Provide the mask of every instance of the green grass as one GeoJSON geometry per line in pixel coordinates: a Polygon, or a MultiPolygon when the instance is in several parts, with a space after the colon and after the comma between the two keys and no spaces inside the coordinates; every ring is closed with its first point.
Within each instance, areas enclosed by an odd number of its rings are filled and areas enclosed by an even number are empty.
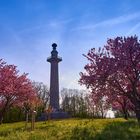
{"type": "MultiPolygon", "coordinates": [[[[0,140],[139,140],[140,138],[140,128],[135,120],[132,120],[126,121],[123,119],[69,119],[65,120],[58,120],[50,121],[45,124],[44,122],[37,122],[35,125],[35,130],[31,132],[29,128],[27,129],[29,130],[24,130],[24,126],[25,126],[24,122],[5,124],[0,125],[0,140]]],[[[30,124],[27,126],[30,127],[30,124]]]]}

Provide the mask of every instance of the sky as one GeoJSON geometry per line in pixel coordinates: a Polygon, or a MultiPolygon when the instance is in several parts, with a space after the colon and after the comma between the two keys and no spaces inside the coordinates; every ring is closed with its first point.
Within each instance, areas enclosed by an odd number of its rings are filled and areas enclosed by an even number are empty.
{"type": "Polygon", "coordinates": [[[58,46],[57,49],[63,61],[59,63],[59,78],[60,88],[71,88],[84,89],[84,87],[78,84],[79,77],[80,79],[79,73],[84,70],[84,67],[88,62],[82,54],[87,54],[90,49],[94,47],[95,48],[102,47],[105,45],[108,38],[114,38],[118,36],[128,36],[135,35],[140,36],[140,0],[0,0],[0,58],[2,58],[9,64],[15,64],[22,74],[24,72],[29,73],[28,77],[32,80],[46,84],[47,84],[49,88],[50,78],[50,64],[46,60],[50,55],[52,49],[51,44],[55,42],[58,46]]]}

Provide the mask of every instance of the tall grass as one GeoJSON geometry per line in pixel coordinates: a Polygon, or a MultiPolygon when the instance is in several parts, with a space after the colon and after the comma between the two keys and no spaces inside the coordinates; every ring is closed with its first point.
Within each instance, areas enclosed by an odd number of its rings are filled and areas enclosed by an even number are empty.
{"type": "Polygon", "coordinates": [[[24,122],[8,124],[4,124],[0,125],[0,140],[139,140],[140,138],[140,129],[135,120],[132,120],[126,121],[123,119],[72,119],[68,119],[66,120],[57,120],[46,122],[48,123],[42,122],[37,122],[35,125],[35,129],[34,131],[30,131],[30,124],[28,124],[28,130],[24,130],[24,122]]]}

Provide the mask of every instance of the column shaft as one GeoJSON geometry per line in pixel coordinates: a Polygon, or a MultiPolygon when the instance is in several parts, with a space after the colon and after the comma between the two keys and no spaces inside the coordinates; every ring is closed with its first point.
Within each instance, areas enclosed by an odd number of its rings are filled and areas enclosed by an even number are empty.
{"type": "Polygon", "coordinates": [[[52,61],[51,64],[51,68],[50,83],[50,103],[51,107],[57,110],[59,110],[59,85],[58,70],[58,62],[56,61],[52,61]]]}

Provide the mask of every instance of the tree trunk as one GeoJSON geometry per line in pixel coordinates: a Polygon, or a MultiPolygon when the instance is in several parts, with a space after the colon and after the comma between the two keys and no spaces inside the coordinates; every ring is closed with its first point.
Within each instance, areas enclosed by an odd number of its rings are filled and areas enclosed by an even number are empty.
{"type": "Polygon", "coordinates": [[[31,115],[31,131],[35,130],[34,129],[34,125],[35,119],[34,120],[35,115],[34,117],[34,112],[32,110],[31,115]]]}
{"type": "Polygon", "coordinates": [[[124,119],[128,120],[128,114],[127,109],[124,108],[123,111],[124,119]]]}
{"type": "Polygon", "coordinates": [[[27,130],[28,122],[29,114],[27,110],[26,115],[26,119],[25,126],[25,130],[27,130]]]}
{"type": "Polygon", "coordinates": [[[140,125],[140,109],[136,109],[135,111],[137,120],[139,125],[140,125]]]}
{"type": "Polygon", "coordinates": [[[126,111],[124,114],[124,119],[128,120],[128,113],[126,111]]]}
{"type": "Polygon", "coordinates": [[[1,110],[0,113],[0,124],[2,124],[3,120],[3,118],[7,110],[11,108],[10,107],[13,105],[11,104],[9,104],[9,100],[8,98],[5,104],[1,110]]]}
{"type": "Polygon", "coordinates": [[[136,99],[134,103],[135,107],[135,111],[134,109],[136,116],[137,120],[140,127],[140,101],[136,101],[136,99]]]}
{"type": "Polygon", "coordinates": [[[101,117],[103,120],[104,117],[104,113],[102,109],[101,111],[101,117]]]}
{"type": "Polygon", "coordinates": [[[1,111],[0,113],[0,124],[2,124],[3,119],[3,115],[1,111]]]}
{"type": "Polygon", "coordinates": [[[5,115],[6,111],[6,107],[4,107],[0,112],[0,124],[2,124],[4,115],[5,115]]]}

